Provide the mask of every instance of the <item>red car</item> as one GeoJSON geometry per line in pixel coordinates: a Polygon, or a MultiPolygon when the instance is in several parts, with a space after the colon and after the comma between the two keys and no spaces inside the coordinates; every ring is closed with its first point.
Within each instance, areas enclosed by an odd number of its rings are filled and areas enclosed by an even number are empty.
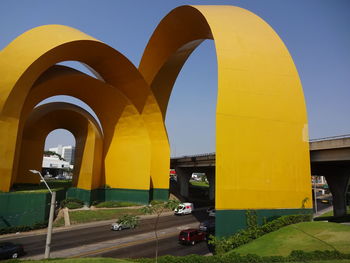
{"type": "Polygon", "coordinates": [[[194,244],[201,241],[205,241],[207,238],[206,233],[202,231],[195,229],[189,229],[181,231],[178,238],[180,243],[183,244],[187,244],[196,245],[194,244]]]}

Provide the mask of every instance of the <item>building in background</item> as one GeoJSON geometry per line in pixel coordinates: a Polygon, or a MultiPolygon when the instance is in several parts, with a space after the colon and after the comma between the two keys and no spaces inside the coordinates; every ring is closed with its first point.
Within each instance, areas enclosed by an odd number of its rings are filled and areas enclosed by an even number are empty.
{"type": "Polygon", "coordinates": [[[71,145],[66,146],[58,145],[57,147],[49,148],[49,151],[54,152],[58,154],[68,162],[72,165],[74,165],[74,164],[75,146],[71,146],[71,145]]]}
{"type": "Polygon", "coordinates": [[[59,145],[56,147],[49,148],[49,150],[44,152],[42,167],[42,174],[47,177],[54,177],[58,179],[72,179],[72,172],[74,167],[74,163],[75,147],[70,145],[66,146],[59,145]]]}
{"type": "Polygon", "coordinates": [[[72,173],[73,165],[61,158],[57,155],[44,155],[43,159],[42,168],[42,172],[43,176],[48,177],[54,177],[58,179],[72,179],[72,173]]]}

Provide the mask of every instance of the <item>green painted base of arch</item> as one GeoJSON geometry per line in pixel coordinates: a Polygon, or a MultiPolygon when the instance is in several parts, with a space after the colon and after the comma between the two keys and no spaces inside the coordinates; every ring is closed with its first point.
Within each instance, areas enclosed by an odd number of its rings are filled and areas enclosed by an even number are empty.
{"type": "MultiPolygon", "coordinates": [[[[216,234],[215,232],[216,237],[223,237],[231,235],[239,231],[239,230],[247,228],[246,218],[246,214],[247,210],[216,210],[216,217],[215,221],[216,227],[216,234]]],[[[298,214],[312,214],[314,210],[310,209],[251,209],[256,211],[258,222],[258,224],[262,224],[265,218],[268,222],[281,216],[287,215],[298,214]]]]}
{"type": "Polygon", "coordinates": [[[152,200],[167,201],[169,198],[169,189],[152,188],[151,190],[150,188],[150,201],[152,200]]]}
{"type": "Polygon", "coordinates": [[[73,197],[83,201],[87,205],[91,205],[95,201],[99,202],[110,201],[123,201],[136,203],[141,204],[148,204],[149,200],[149,190],[127,189],[112,188],[88,190],[76,188],[70,188],[67,192],[67,197],[73,197]]]}

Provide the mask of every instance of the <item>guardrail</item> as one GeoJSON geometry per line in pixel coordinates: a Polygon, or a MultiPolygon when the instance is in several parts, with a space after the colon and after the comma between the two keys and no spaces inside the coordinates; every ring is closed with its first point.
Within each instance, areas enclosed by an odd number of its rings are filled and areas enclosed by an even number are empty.
{"type": "Polygon", "coordinates": [[[171,159],[177,159],[188,158],[199,157],[212,156],[216,154],[215,152],[211,152],[211,153],[198,154],[192,155],[174,156],[172,156],[171,159]]]}
{"type": "Polygon", "coordinates": [[[350,134],[347,134],[343,135],[333,136],[327,137],[312,139],[310,139],[309,142],[325,141],[337,139],[343,139],[350,138],[350,134]]]}
{"type": "MultiPolygon", "coordinates": [[[[339,139],[343,139],[350,138],[350,134],[347,134],[343,135],[333,136],[327,137],[312,139],[310,139],[309,142],[325,141],[330,140],[339,139]]],[[[191,155],[173,156],[172,155],[171,159],[191,158],[200,157],[211,156],[217,154],[214,152],[210,152],[212,153],[197,154],[191,155]]]]}

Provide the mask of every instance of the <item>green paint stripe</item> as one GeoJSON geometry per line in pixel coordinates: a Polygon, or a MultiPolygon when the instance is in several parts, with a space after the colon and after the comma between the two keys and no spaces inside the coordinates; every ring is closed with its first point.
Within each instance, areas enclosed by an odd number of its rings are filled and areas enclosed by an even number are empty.
{"type": "MultiPolygon", "coordinates": [[[[228,236],[233,234],[247,227],[246,220],[246,214],[247,210],[216,210],[216,236],[219,237],[228,236]]],[[[265,217],[267,221],[272,221],[272,220],[284,215],[301,214],[308,214],[312,213],[312,209],[255,209],[257,210],[251,209],[256,212],[259,224],[262,224],[265,217]]]]}
{"type": "Polygon", "coordinates": [[[156,188],[152,188],[151,190],[150,188],[150,200],[154,200],[167,201],[169,198],[169,189],[156,188]]]}
{"type": "Polygon", "coordinates": [[[143,204],[147,204],[149,201],[149,190],[132,189],[114,188],[98,189],[88,190],[76,188],[69,188],[67,196],[70,197],[74,197],[79,199],[83,201],[88,205],[95,201],[101,201],[99,202],[108,201],[125,201],[143,204]]]}

